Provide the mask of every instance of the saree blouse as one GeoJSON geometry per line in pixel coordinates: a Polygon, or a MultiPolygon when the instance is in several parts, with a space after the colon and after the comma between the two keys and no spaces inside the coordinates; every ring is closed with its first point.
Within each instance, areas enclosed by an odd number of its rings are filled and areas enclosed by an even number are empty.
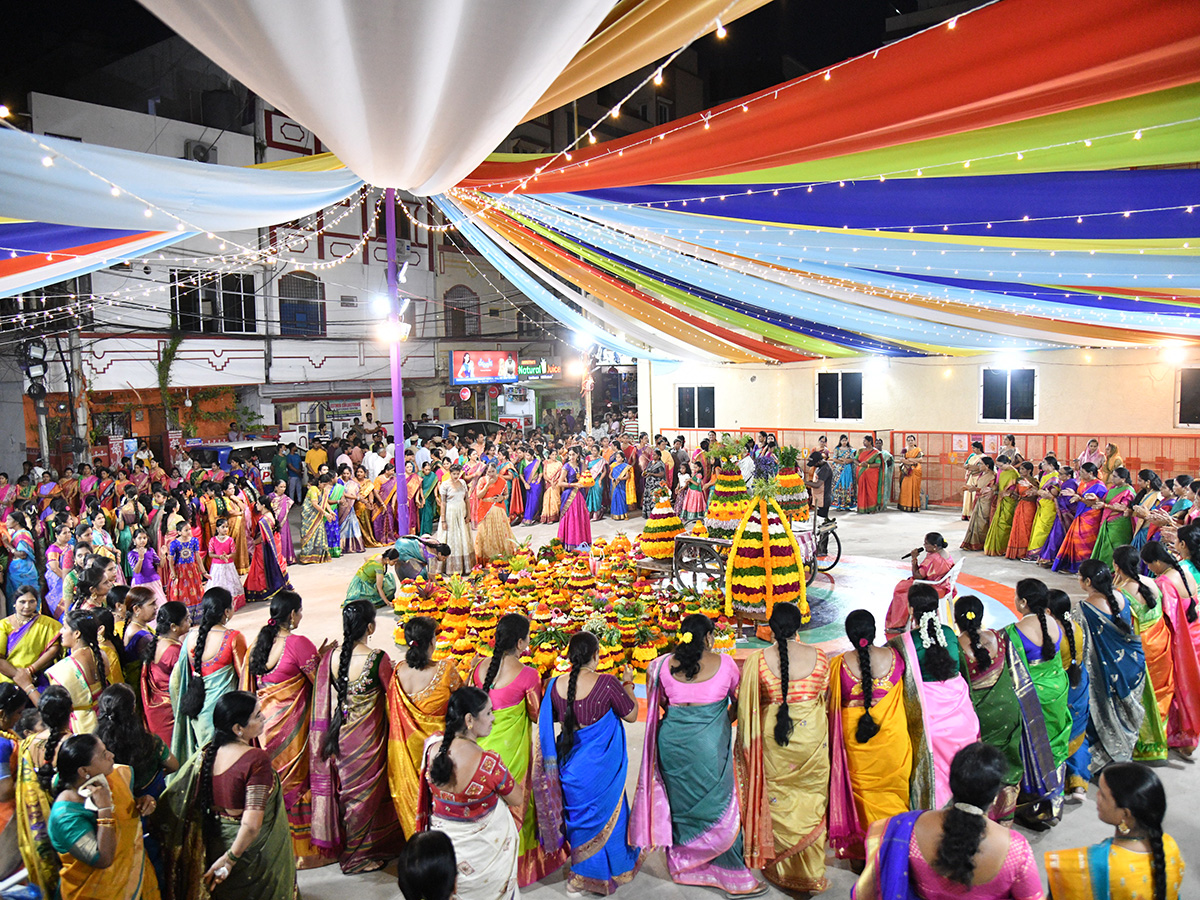
{"type": "MultiPolygon", "coordinates": [[[[829,661],[825,653],[818,650],[818,659],[812,672],[803,678],[790,678],[787,690],[787,699],[789,704],[811,700],[821,697],[829,687],[829,661]]],[[[783,684],[780,676],[771,671],[764,656],[760,654],[758,660],[758,672],[761,700],[767,704],[783,704],[783,684]]]]}
{"type": "Polygon", "coordinates": [[[283,651],[275,666],[256,679],[261,684],[280,684],[301,674],[310,681],[314,680],[319,659],[315,645],[306,637],[293,633],[286,636],[283,651]]]}
{"type": "MultiPolygon", "coordinates": [[[[1107,840],[1093,846],[1046,853],[1044,857],[1049,890],[1055,900],[1153,900],[1152,855],[1113,845],[1107,840]],[[1105,873],[1109,884],[1092,884],[1105,873]]],[[[1185,864],[1175,840],[1169,834],[1163,833],[1163,846],[1166,864],[1167,900],[1176,900],[1180,897],[1185,864]]]]}
{"type": "Polygon", "coordinates": [[[1016,830],[1010,830],[1010,841],[1004,860],[997,874],[987,881],[968,887],[944,877],[922,856],[914,829],[909,845],[910,880],[923,900],[954,900],[965,897],[978,900],[1041,900],[1044,896],[1036,861],[1026,838],[1016,830]]]}
{"type": "MultiPolygon", "coordinates": [[[[529,666],[523,666],[521,671],[513,681],[502,687],[494,687],[490,689],[489,694],[494,710],[506,709],[522,702],[526,703],[532,718],[537,714],[541,699],[541,682],[537,672],[529,666]]],[[[487,671],[486,661],[479,663],[476,667],[473,678],[476,687],[482,688],[487,671]]]]}
{"type": "MultiPolygon", "coordinates": [[[[240,668],[247,654],[247,645],[244,637],[240,632],[230,629],[226,629],[220,646],[215,656],[211,659],[202,661],[200,675],[205,676],[213,674],[226,667],[233,666],[240,668]]],[[[194,645],[188,644],[189,650],[186,660],[189,665],[194,665],[193,655],[194,645]]]]}
{"type": "Polygon", "coordinates": [[[675,677],[671,672],[673,658],[661,666],[660,682],[669,702],[673,703],[706,704],[718,702],[736,694],[740,681],[740,672],[732,657],[721,653],[718,670],[711,678],[700,682],[689,682],[675,677]]]}
{"type": "Polygon", "coordinates": [[[494,810],[502,797],[510,794],[517,784],[496,751],[485,750],[471,780],[463,792],[448,791],[430,783],[432,802],[432,815],[444,818],[471,821],[482,818],[494,810]]]}
{"type": "Polygon", "coordinates": [[[213,774],[212,785],[213,807],[221,814],[231,815],[235,810],[265,810],[267,800],[274,785],[274,772],[268,752],[252,747],[220,775],[213,774]]]}
{"type": "MultiPolygon", "coordinates": [[[[626,716],[636,707],[636,701],[630,698],[617,679],[609,674],[600,674],[597,678],[591,690],[585,698],[574,700],[574,710],[578,728],[583,728],[596,723],[611,710],[619,718],[626,716]]],[[[551,695],[555,719],[561,722],[565,717],[567,710],[567,700],[558,694],[557,690],[552,690],[551,695]]]]}
{"type": "MultiPolygon", "coordinates": [[[[872,672],[872,703],[883,700],[892,688],[903,681],[905,670],[905,662],[901,654],[892,647],[893,661],[888,673],[876,677],[872,672]]],[[[848,665],[842,664],[839,675],[841,685],[843,706],[862,706],[864,694],[862,683],[850,670],[848,665]]]]}

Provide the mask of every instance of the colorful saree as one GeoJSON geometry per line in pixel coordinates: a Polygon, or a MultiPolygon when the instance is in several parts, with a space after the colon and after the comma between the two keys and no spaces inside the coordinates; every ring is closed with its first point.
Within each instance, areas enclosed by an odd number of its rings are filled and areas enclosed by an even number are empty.
{"type": "Polygon", "coordinates": [[[18,831],[18,844],[30,883],[40,889],[44,898],[58,897],[60,860],[50,842],[48,826],[51,809],[51,799],[42,788],[37,779],[37,770],[45,761],[44,752],[48,737],[48,731],[21,740],[13,774],[15,787],[16,815],[18,831]]]}
{"type": "Polygon", "coordinates": [[[157,662],[151,661],[143,663],[140,681],[140,693],[143,713],[148,730],[159,737],[169,748],[172,744],[175,721],[175,713],[171,705],[170,690],[171,676],[179,657],[180,644],[161,636],[163,651],[157,662]]]}
{"type": "MultiPolygon", "coordinates": [[[[1128,762],[1132,760],[1145,715],[1142,702],[1146,673],[1146,662],[1141,639],[1131,627],[1128,631],[1120,629],[1109,615],[1087,602],[1079,604],[1087,637],[1086,671],[1091,685],[1089,706],[1084,709],[1088,742],[1091,748],[1091,772],[1098,772],[1110,762],[1128,762]]],[[[1127,604],[1121,616],[1129,626],[1130,608],[1127,604]]],[[[1086,781],[1088,773],[1079,776],[1086,781]]]]}
{"type": "Polygon", "coordinates": [[[572,479],[568,477],[566,464],[552,457],[543,463],[543,477],[544,493],[540,520],[542,524],[552,524],[558,521],[562,507],[563,493],[563,484],[572,479]]]}
{"type": "Polygon", "coordinates": [[[1099,560],[1111,568],[1113,551],[1117,547],[1131,543],[1133,535],[1133,521],[1129,513],[1134,496],[1134,489],[1128,485],[1124,485],[1109,492],[1105,499],[1106,503],[1120,506],[1118,510],[1103,509],[1099,534],[1090,557],[1099,560]]]}
{"type": "MultiPolygon", "coordinates": [[[[908,465],[901,467],[901,480],[898,507],[901,511],[915,512],[920,510],[921,502],[922,466],[919,462],[912,462],[908,465]]],[[[917,460],[921,458],[922,452],[919,447],[913,447],[905,450],[903,460],[917,460]]]]}
{"type": "Polygon", "coordinates": [[[849,446],[839,446],[835,449],[831,463],[834,479],[832,483],[832,494],[830,506],[838,510],[849,510],[854,508],[857,496],[855,485],[855,473],[853,463],[856,457],[855,451],[849,446]]]}
{"type": "Polygon", "coordinates": [[[282,590],[291,590],[292,586],[288,577],[282,549],[281,537],[270,514],[262,514],[254,525],[257,540],[254,546],[250,569],[247,573],[244,583],[246,600],[253,602],[269,600],[282,590]]]}
{"type": "Polygon", "coordinates": [[[1172,645],[1172,632],[1165,615],[1161,591],[1151,583],[1151,588],[1157,596],[1153,609],[1148,606],[1138,590],[1119,589],[1131,608],[1133,630],[1141,639],[1146,662],[1147,677],[1143,695],[1143,705],[1146,715],[1134,756],[1135,760],[1166,759],[1167,749],[1165,730],[1176,689],[1172,645]]]}
{"type": "Polygon", "coordinates": [[[1059,482],[1060,493],[1055,502],[1055,521],[1039,556],[1039,565],[1047,567],[1053,563],[1064,540],[1073,518],[1075,509],[1075,502],[1071,497],[1063,496],[1062,491],[1077,489],[1078,485],[1075,479],[1066,479],[1059,482]]]}
{"type": "MultiPolygon", "coordinates": [[[[1047,497],[1038,497],[1037,508],[1029,539],[1028,558],[1036,558],[1045,544],[1050,534],[1055,520],[1056,498],[1052,495],[1047,497]]],[[[1040,476],[1039,485],[1039,490],[1048,491],[1058,485],[1059,481],[1058,473],[1052,470],[1040,476]]]]}
{"type": "Polygon", "coordinates": [[[973,496],[975,497],[969,517],[967,529],[961,544],[961,549],[972,551],[984,550],[990,524],[992,511],[997,489],[997,477],[991,469],[986,469],[974,477],[979,489],[973,496]]]}
{"type": "Polygon", "coordinates": [[[1006,547],[1005,556],[1010,559],[1022,559],[1027,556],[1033,526],[1038,510],[1038,486],[1022,479],[1018,483],[1019,494],[1008,541],[1006,547]]]}
{"type": "MultiPolygon", "coordinates": [[[[1090,779],[1091,763],[1090,694],[1091,677],[1088,662],[1089,637],[1083,627],[1074,622],[1068,622],[1063,627],[1073,629],[1074,637],[1075,657],[1070,656],[1071,643],[1064,639],[1060,646],[1060,659],[1064,669],[1068,671],[1073,661],[1080,666],[1080,679],[1077,685],[1069,685],[1068,696],[1068,707],[1071,713],[1072,721],[1066,766],[1066,790],[1086,789],[1090,779]]],[[[1081,608],[1090,604],[1082,603],[1081,608]]],[[[1132,739],[1136,740],[1136,731],[1132,739]]]]}
{"type": "Polygon", "coordinates": [[[348,685],[339,737],[340,754],[325,761],[320,754],[335,707],[335,686],[339,652],[331,648],[319,662],[315,686],[310,746],[312,750],[312,843],[321,849],[338,853],[342,873],[349,874],[372,871],[400,855],[405,840],[388,789],[388,724],[387,691],[392,679],[392,666],[386,653],[373,649],[360,676],[348,685]]]}
{"type": "Polygon", "coordinates": [[[586,462],[586,468],[592,479],[592,486],[586,489],[586,502],[589,513],[594,516],[604,513],[604,492],[606,462],[602,457],[586,462]]]}
{"type": "MultiPolygon", "coordinates": [[[[857,511],[861,514],[867,514],[874,513],[878,504],[878,491],[882,464],[882,458],[878,450],[871,448],[863,448],[857,452],[858,471],[857,478],[857,511]]],[[[902,498],[903,496],[903,478],[902,480],[902,498]]]]}
{"type": "Polygon", "coordinates": [[[326,520],[321,507],[323,496],[321,490],[317,487],[313,486],[308,488],[302,509],[301,547],[297,555],[297,561],[302,564],[317,564],[327,562],[330,558],[329,548],[325,526],[326,520]]]}
{"type": "Polygon", "coordinates": [[[983,548],[987,556],[1005,556],[1017,505],[1017,499],[1015,487],[1019,476],[1015,469],[1007,468],[998,474],[995,498],[993,500],[994,511],[987,530],[983,548]]]}
{"type": "Polygon", "coordinates": [[[231,849],[240,828],[241,819],[218,814],[215,826],[199,800],[203,754],[196,754],[184,763],[160,799],[155,821],[163,834],[162,844],[169,880],[164,894],[168,900],[261,900],[295,900],[297,895],[295,858],[292,853],[283,794],[277,779],[266,801],[262,826],[253,842],[244,851],[240,863],[232,867],[229,876],[210,893],[202,887],[202,877],[212,862],[231,849]]]}
{"type": "Polygon", "coordinates": [[[1064,570],[1074,574],[1084,560],[1090,557],[1098,539],[1104,510],[1090,506],[1082,498],[1089,495],[1099,499],[1104,499],[1108,489],[1098,480],[1094,479],[1089,482],[1081,483],[1077,489],[1078,498],[1075,502],[1075,515],[1068,530],[1052,566],[1053,571],[1064,570]]]}
{"type": "Polygon", "coordinates": [[[428,534],[432,533],[437,511],[436,493],[438,478],[434,471],[429,474],[422,476],[421,489],[424,501],[419,508],[419,534],[428,534]]]}
{"type": "Polygon", "coordinates": [[[913,759],[902,686],[904,663],[900,653],[893,649],[893,664],[890,671],[873,679],[872,691],[886,691],[872,702],[871,715],[880,730],[866,743],[858,743],[856,736],[857,726],[864,712],[862,683],[853,679],[841,655],[831,660],[829,710],[831,758],[831,777],[829,793],[829,842],[839,858],[863,858],[866,830],[872,823],[907,810],[913,759]]]}
{"type": "MultiPolygon", "coordinates": [[[[359,489],[357,483],[351,479],[346,481],[339,480],[339,486],[342,492],[337,511],[341,549],[343,553],[361,553],[364,549],[363,537],[360,524],[355,512],[355,507],[359,489]]],[[[411,521],[415,524],[417,520],[415,518],[411,521]]]]}
{"type": "Polygon", "coordinates": [[[566,880],[570,889],[608,895],[634,878],[641,860],[639,849],[627,842],[629,811],[625,793],[628,758],[624,726],[611,708],[601,719],[574,732],[574,743],[567,759],[559,761],[555,746],[553,694],[557,677],[548,683],[543,698],[538,725],[542,755],[532,780],[544,851],[560,852],[565,844],[570,853],[566,880]]]}
{"type": "Polygon", "coordinates": [[[636,491],[633,478],[634,471],[630,465],[622,461],[618,460],[611,470],[612,492],[610,511],[611,516],[618,521],[627,519],[630,510],[636,506],[636,491]]]}
{"type": "Polygon", "coordinates": [[[24,553],[24,558],[17,558],[10,552],[6,574],[5,583],[9,609],[11,612],[19,589],[25,586],[39,587],[39,579],[36,561],[36,548],[32,533],[22,528],[11,531],[9,536],[14,552],[18,551],[24,553]]]}
{"type": "Polygon", "coordinates": [[[341,558],[341,532],[338,507],[344,494],[344,486],[339,483],[335,483],[322,493],[325,506],[330,510],[333,515],[325,520],[326,542],[331,558],[341,558]]]}
{"type": "Polygon", "coordinates": [[[436,670],[428,686],[411,699],[394,673],[387,687],[388,739],[387,775],[393,802],[405,838],[410,838],[416,831],[424,745],[429,738],[443,731],[446,710],[450,695],[463,684],[453,659],[446,658],[435,664],[436,670]]]}
{"type": "MultiPolygon", "coordinates": [[[[54,619],[43,615],[39,615],[20,627],[16,626],[13,616],[0,621],[0,659],[4,659],[17,669],[31,666],[55,640],[61,629],[60,623],[54,619]]],[[[40,688],[46,686],[46,676],[40,673],[36,676],[36,682],[40,688]]],[[[12,681],[9,677],[0,674],[0,682],[12,681]]]]}
{"type": "MultiPolygon", "coordinates": [[[[203,708],[194,719],[179,713],[172,735],[171,751],[181,765],[213,737],[212,713],[218,700],[226,693],[238,688],[239,672],[243,669],[247,652],[245,639],[240,632],[227,630],[215,658],[203,662],[199,676],[204,678],[205,692],[203,708]]],[[[192,678],[198,675],[192,670],[196,631],[191,631],[182,639],[179,659],[172,673],[170,683],[170,699],[172,708],[178,710],[192,678]]]]}
{"type": "Polygon", "coordinates": [[[778,744],[774,737],[775,718],[782,703],[784,685],[766,664],[761,650],[756,650],[744,661],[739,689],[739,725],[736,744],[741,806],[743,811],[745,856],[748,867],[761,868],[770,882],[792,891],[823,892],[829,885],[825,877],[826,821],[830,772],[829,735],[825,699],[830,665],[820,650],[814,672],[787,685],[788,703],[794,729],[785,747],[778,744]]]}
{"type": "Polygon", "coordinates": [[[1008,764],[1008,771],[1001,789],[988,815],[997,822],[1012,818],[1015,810],[1024,769],[1021,752],[1023,725],[1022,708],[1017,694],[1014,673],[1010,664],[1009,639],[1003,631],[991,631],[998,647],[986,668],[978,669],[974,654],[964,649],[962,655],[962,665],[969,680],[971,700],[979,720],[981,740],[1001,750],[1004,754],[1008,764]]]}
{"type": "Polygon", "coordinates": [[[1049,802],[1052,816],[1061,808],[1064,780],[1073,722],[1068,703],[1069,680],[1057,653],[1049,660],[1030,662],[1016,624],[1009,624],[1005,629],[1011,651],[1029,676],[1027,683],[1018,683],[1017,692],[1025,711],[1026,727],[1023,732],[1023,758],[1025,771],[1022,782],[1022,795],[1034,803],[1049,802]]]}
{"type": "Polygon", "coordinates": [[[523,520],[525,525],[532,525],[539,520],[541,502],[543,489],[542,464],[540,460],[534,459],[526,464],[522,471],[522,479],[526,488],[524,504],[524,516],[523,520]]]}
{"type": "MultiPolygon", "coordinates": [[[[59,685],[67,690],[72,700],[72,712],[70,716],[70,730],[75,734],[96,732],[97,723],[95,707],[102,689],[99,681],[89,681],[76,657],[71,654],[45,670],[47,678],[52,685],[59,685]]],[[[109,671],[108,676],[110,683],[114,680],[113,673],[109,671]]],[[[116,676],[119,681],[119,669],[116,676]]]]}
{"type": "Polygon", "coordinates": [[[373,522],[378,504],[374,482],[368,479],[357,481],[359,487],[358,496],[354,504],[355,515],[359,523],[364,548],[369,549],[383,545],[375,538],[373,522]]]}
{"type": "Polygon", "coordinates": [[[1200,666],[1186,614],[1188,601],[1180,597],[1177,590],[1166,574],[1155,579],[1161,593],[1163,611],[1172,635],[1171,641],[1175,687],[1173,703],[1166,721],[1169,747],[1185,749],[1196,747],[1200,740],[1200,666]]]}
{"type": "MultiPolygon", "coordinates": [[[[1113,845],[1110,838],[1085,848],[1047,852],[1044,856],[1049,892],[1055,900],[1138,900],[1150,896],[1146,886],[1152,883],[1152,855],[1113,845]]],[[[1179,900],[1185,862],[1173,837],[1164,833],[1163,842],[1166,865],[1167,896],[1162,900],[1179,900]]]]}
{"type": "Polygon", "coordinates": [[[745,865],[727,700],[693,705],[672,705],[659,717],[664,694],[660,681],[662,667],[672,659],[669,653],[652,661],[647,672],[648,711],[641,768],[636,787],[629,834],[631,843],[646,848],[665,847],[669,874],[677,884],[714,887],[733,892],[754,890],[758,881],[745,865]]]}
{"type": "Polygon", "coordinates": [[[910,846],[916,821],[925,810],[917,810],[898,814],[871,824],[866,840],[866,864],[850,894],[852,900],[919,900],[910,883],[909,869],[910,859],[910,846]]]}

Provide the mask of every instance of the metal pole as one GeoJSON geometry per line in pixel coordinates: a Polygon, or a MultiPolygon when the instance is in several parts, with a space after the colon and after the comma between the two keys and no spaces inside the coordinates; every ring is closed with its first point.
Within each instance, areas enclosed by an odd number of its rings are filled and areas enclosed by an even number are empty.
{"type": "MultiPolygon", "coordinates": [[[[403,436],[404,424],[400,344],[398,340],[390,343],[390,365],[393,423],[393,431],[395,436],[396,494],[396,510],[397,532],[400,536],[410,532],[408,508],[403,436]]],[[[400,320],[395,213],[395,190],[388,187],[385,191],[385,220],[387,251],[387,280],[389,303],[389,321],[398,324],[400,320]]]]}
{"type": "Polygon", "coordinates": [[[87,393],[84,377],[81,344],[78,327],[68,333],[68,342],[70,358],[70,382],[74,389],[72,416],[76,438],[82,441],[82,449],[75,454],[75,464],[78,465],[88,461],[87,449],[90,443],[88,429],[88,408],[86,399],[87,393]]]}
{"type": "Polygon", "coordinates": [[[45,399],[35,400],[35,410],[37,423],[39,448],[44,468],[51,469],[50,449],[47,428],[47,409],[45,399]]]}

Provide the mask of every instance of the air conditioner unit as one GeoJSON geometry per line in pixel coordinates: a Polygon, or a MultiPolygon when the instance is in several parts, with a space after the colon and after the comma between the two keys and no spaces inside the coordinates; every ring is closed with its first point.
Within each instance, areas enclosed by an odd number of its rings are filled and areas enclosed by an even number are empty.
{"type": "Polygon", "coordinates": [[[209,144],[194,140],[187,140],[185,144],[184,158],[193,161],[204,163],[217,164],[218,160],[218,148],[213,144],[209,144]]]}

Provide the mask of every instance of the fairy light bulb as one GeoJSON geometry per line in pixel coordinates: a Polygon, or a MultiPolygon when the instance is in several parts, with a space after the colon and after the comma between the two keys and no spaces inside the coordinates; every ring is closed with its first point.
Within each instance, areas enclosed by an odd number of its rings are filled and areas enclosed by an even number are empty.
{"type": "Polygon", "coordinates": [[[654,84],[657,86],[662,86],[664,82],[663,74],[663,70],[661,68],[656,71],[654,78],[654,84]]]}
{"type": "Polygon", "coordinates": [[[717,27],[715,32],[717,39],[724,39],[727,35],[727,30],[718,18],[717,23],[717,27]]]}

